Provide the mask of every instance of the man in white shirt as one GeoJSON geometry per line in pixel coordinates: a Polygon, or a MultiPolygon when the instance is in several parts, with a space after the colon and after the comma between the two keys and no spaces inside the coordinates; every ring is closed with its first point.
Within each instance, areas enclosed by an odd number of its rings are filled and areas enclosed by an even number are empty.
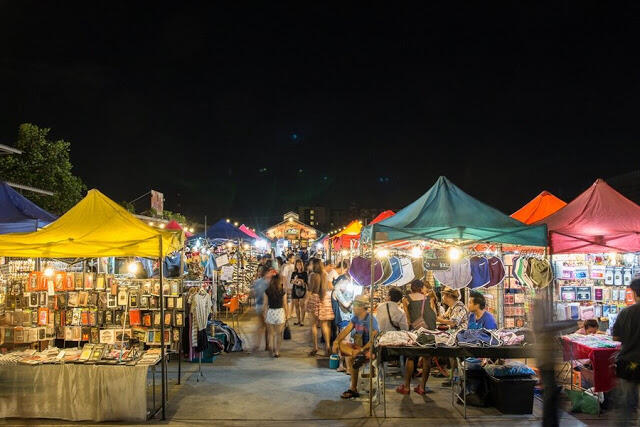
{"type": "Polygon", "coordinates": [[[381,334],[383,332],[403,330],[409,330],[407,318],[405,312],[397,306],[403,298],[403,294],[399,289],[394,287],[389,290],[388,295],[388,301],[381,304],[377,307],[376,316],[381,334]]]}
{"type": "Polygon", "coordinates": [[[325,264],[325,271],[329,280],[329,282],[333,284],[334,280],[341,274],[336,271],[334,263],[330,261],[326,261],[325,264]]]}
{"type": "Polygon", "coordinates": [[[293,310],[292,290],[293,284],[290,282],[292,274],[294,270],[294,262],[295,258],[293,254],[289,254],[286,260],[281,269],[281,274],[283,281],[283,286],[287,293],[287,301],[288,301],[290,317],[291,317],[295,314],[295,310],[293,310]]]}

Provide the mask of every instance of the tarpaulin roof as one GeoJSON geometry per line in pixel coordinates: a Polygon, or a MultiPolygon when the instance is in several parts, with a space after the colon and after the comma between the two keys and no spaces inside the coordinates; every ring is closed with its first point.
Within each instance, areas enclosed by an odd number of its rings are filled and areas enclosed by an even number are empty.
{"type": "Polygon", "coordinates": [[[371,241],[420,240],[432,240],[459,239],[463,241],[509,243],[522,245],[547,246],[546,226],[528,226],[469,196],[445,177],[441,176],[427,192],[417,200],[382,222],[365,227],[362,232],[363,241],[371,241]]]}
{"type": "Polygon", "coordinates": [[[193,236],[193,233],[191,233],[185,230],[184,229],[177,221],[173,220],[172,220],[164,227],[168,230],[183,230],[186,238],[193,236]]]}
{"type": "Polygon", "coordinates": [[[391,210],[387,210],[382,212],[372,220],[369,224],[375,224],[380,222],[395,215],[395,214],[396,213],[391,210]]]}
{"type": "Polygon", "coordinates": [[[545,218],[563,208],[568,204],[547,191],[542,191],[541,193],[510,216],[526,224],[532,224],[545,218]]]}
{"type": "MultiPolygon", "coordinates": [[[[210,227],[206,232],[206,238],[211,239],[241,240],[248,240],[249,238],[246,234],[230,223],[223,219],[221,219],[210,227]]],[[[194,235],[189,239],[203,238],[205,237],[205,233],[203,232],[194,235]]]]}
{"type": "Polygon", "coordinates": [[[0,182],[0,234],[20,232],[29,232],[55,221],[56,217],[42,209],[32,202],[17,192],[5,182],[0,182]]]}
{"type": "Polygon", "coordinates": [[[332,243],[334,249],[338,250],[344,247],[348,247],[351,240],[357,240],[360,238],[360,234],[362,227],[361,221],[355,220],[346,226],[344,230],[341,231],[332,237],[332,243]]]}
{"type": "Polygon", "coordinates": [[[618,252],[635,252],[640,251],[640,207],[619,193],[602,180],[598,178],[592,186],[556,213],[540,221],[539,224],[546,224],[549,230],[551,253],[596,253],[617,251],[618,252]]]}
{"type": "Polygon", "coordinates": [[[254,232],[243,224],[239,227],[239,229],[250,237],[254,239],[259,239],[259,236],[254,232]]]}
{"type": "Polygon", "coordinates": [[[162,256],[180,249],[182,245],[182,233],[154,229],[133,215],[94,188],[88,192],[87,196],[58,219],[45,228],[31,233],[16,233],[0,236],[0,256],[66,258],[84,258],[114,256],[137,256],[155,258],[160,257],[160,238],[162,242],[162,256]]]}

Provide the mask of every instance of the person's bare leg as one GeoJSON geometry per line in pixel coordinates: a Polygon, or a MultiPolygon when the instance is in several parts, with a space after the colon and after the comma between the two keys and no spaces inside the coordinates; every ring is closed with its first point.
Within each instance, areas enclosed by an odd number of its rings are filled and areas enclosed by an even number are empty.
{"type": "Polygon", "coordinates": [[[322,331],[325,343],[325,348],[326,354],[328,357],[331,353],[331,347],[330,343],[331,335],[331,321],[327,321],[323,320],[321,324],[322,331]]]}
{"type": "Polygon", "coordinates": [[[299,302],[301,313],[301,317],[299,321],[302,324],[304,324],[304,320],[306,315],[306,295],[305,297],[299,300],[299,302]]]}
{"type": "Polygon", "coordinates": [[[312,341],[313,349],[316,353],[318,350],[318,321],[316,317],[314,315],[310,314],[311,321],[311,325],[312,341]]]}
{"type": "Polygon", "coordinates": [[[267,342],[268,346],[272,349],[272,356],[274,347],[273,343],[274,337],[274,325],[268,324],[267,327],[267,342]]]}
{"type": "Polygon", "coordinates": [[[422,388],[424,389],[428,380],[430,374],[432,363],[431,357],[425,357],[427,358],[423,358],[422,366],[423,366],[421,382],[422,388]]]}
{"type": "Polygon", "coordinates": [[[298,299],[294,299],[293,301],[293,305],[295,309],[296,314],[298,323],[302,323],[301,310],[300,304],[300,300],[298,299]]]}
{"type": "Polygon", "coordinates": [[[357,389],[358,384],[359,370],[352,367],[351,370],[351,380],[350,389],[353,391],[357,392],[358,388],[357,389]]]}
{"type": "Polygon", "coordinates": [[[406,389],[410,388],[411,379],[414,371],[414,363],[413,359],[408,359],[405,364],[405,381],[404,385],[406,389]]]}
{"type": "Polygon", "coordinates": [[[280,350],[281,344],[283,337],[284,324],[279,324],[281,325],[274,325],[274,355],[279,356],[280,354],[280,350]]]}

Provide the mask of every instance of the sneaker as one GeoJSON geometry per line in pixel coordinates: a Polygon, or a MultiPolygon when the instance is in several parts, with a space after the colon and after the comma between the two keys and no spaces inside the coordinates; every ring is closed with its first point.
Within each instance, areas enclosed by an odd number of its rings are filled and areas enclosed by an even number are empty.
{"type": "Polygon", "coordinates": [[[397,391],[395,392],[405,395],[409,395],[410,393],[410,389],[406,388],[403,383],[403,385],[398,386],[395,390],[397,391]]]}

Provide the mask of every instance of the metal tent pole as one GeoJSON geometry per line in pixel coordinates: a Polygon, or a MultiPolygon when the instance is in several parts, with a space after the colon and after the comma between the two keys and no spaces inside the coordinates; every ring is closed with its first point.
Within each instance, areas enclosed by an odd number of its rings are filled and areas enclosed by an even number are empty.
{"type": "MultiPolygon", "coordinates": [[[[373,325],[373,299],[374,291],[375,259],[375,240],[372,239],[371,250],[371,270],[370,268],[371,276],[370,289],[369,296],[370,300],[369,311],[369,339],[371,340],[372,331],[373,325]]],[[[372,359],[370,356],[369,361],[369,416],[373,416],[373,366],[372,359]]],[[[371,345],[370,349],[372,350],[373,343],[370,343],[371,345]]]]}
{"type": "Polygon", "coordinates": [[[162,420],[166,420],[166,371],[165,348],[165,338],[164,334],[165,330],[164,324],[165,308],[164,304],[163,273],[163,247],[162,236],[159,234],[159,255],[160,299],[160,313],[161,321],[160,325],[161,333],[161,363],[162,385],[162,420]]]}

